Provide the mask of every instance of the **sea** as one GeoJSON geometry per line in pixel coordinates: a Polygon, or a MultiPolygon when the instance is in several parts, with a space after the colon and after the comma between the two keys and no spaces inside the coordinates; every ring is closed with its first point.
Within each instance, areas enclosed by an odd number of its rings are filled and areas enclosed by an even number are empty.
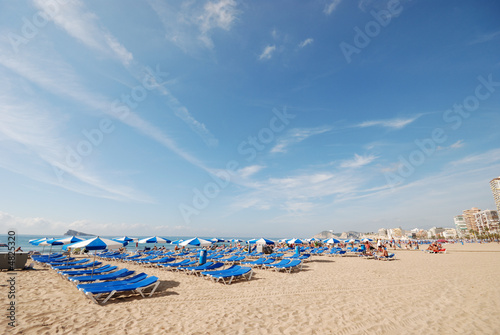
{"type": "MultiPolygon", "coordinates": [[[[40,235],[15,234],[15,248],[21,247],[21,251],[38,251],[42,253],[53,252],[59,252],[62,250],[62,246],[38,246],[30,244],[29,241],[31,240],[43,238],[65,238],[70,236],[64,235],[48,235],[50,236],[40,235]]],[[[130,251],[142,250],[146,247],[151,248],[155,244],[138,244],[138,247],[135,242],[130,242],[125,248],[130,251]]],[[[185,240],[193,238],[192,236],[161,236],[173,241],[181,239],[185,240]]],[[[4,244],[8,244],[9,241],[12,241],[7,234],[0,234],[0,245],[4,244]]],[[[253,237],[220,237],[227,241],[233,239],[239,239],[245,241],[255,238],[253,237]]],[[[157,244],[158,247],[164,247],[167,249],[174,249],[176,245],[168,244],[157,244]]],[[[111,239],[120,237],[118,236],[99,236],[102,238],[111,239]]],[[[140,239],[150,237],[151,235],[147,236],[128,236],[131,237],[140,239]]],[[[96,236],[77,236],[84,239],[92,238],[96,236]]],[[[0,251],[7,251],[7,247],[0,247],[0,251]]],[[[230,242],[220,242],[218,245],[224,244],[229,245],[230,242]]],[[[199,237],[209,240],[215,237],[199,237]]],[[[276,241],[281,238],[269,238],[272,240],[276,241]]]]}

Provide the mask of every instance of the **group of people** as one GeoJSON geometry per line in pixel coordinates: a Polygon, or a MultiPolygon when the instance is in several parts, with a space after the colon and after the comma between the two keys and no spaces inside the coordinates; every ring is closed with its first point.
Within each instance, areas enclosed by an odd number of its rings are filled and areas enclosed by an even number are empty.
{"type": "Polygon", "coordinates": [[[434,253],[437,253],[443,251],[442,245],[440,243],[434,242],[435,243],[431,243],[426,250],[426,251],[434,253]]]}
{"type": "Polygon", "coordinates": [[[361,250],[361,254],[366,256],[383,257],[388,257],[389,255],[387,249],[387,247],[383,244],[381,240],[380,239],[377,243],[377,247],[376,248],[368,241],[366,241],[360,245],[359,249],[361,250]]]}

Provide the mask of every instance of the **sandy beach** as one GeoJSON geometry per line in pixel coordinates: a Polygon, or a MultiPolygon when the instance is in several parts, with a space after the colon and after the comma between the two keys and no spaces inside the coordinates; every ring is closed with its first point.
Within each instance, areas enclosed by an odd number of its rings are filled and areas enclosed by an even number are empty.
{"type": "MultiPolygon", "coordinates": [[[[116,262],[105,262],[160,277],[161,283],[156,293],[150,298],[144,299],[137,295],[125,296],[110,300],[106,305],[95,305],[70,283],[51,270],[36,266],[34,271],[18,271],[16,278],[17,327],[11,328],[4,317],[0,327],[0,333],[27,334],[237,334],[486,334],[500,334],[500,285],[500,244],[486,244],[446,245],[447,254],[429,254],[422,251],[397,250],[395,261],[380,261],[351,257],[316,256],[306,263],[302,271],[290,274],[255,269],[253,280],[237,282],[227,286],[181,273],[116,262]]],[[[7,273],[2,271],[2,297],[7,297],[6,287],[7,273]]]]}

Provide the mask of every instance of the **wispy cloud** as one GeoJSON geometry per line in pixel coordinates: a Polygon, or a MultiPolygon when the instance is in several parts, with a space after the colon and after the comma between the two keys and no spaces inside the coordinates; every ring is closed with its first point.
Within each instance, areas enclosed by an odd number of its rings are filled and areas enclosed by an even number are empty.
{"type": "MultiPolygon", "coordinates": [[[[61,8],[57,15],[49,16],[54,22],[72,36],[89,47],[105,54],[111,54],[120,60],[130,74],[142,84],[146,71],[146,66],[140,64],[136,62],[132,62],[133,58],[132,53],[119,43],[115,37],[104,28],[99,22],[95,14],[87,10],[82,2],[74,1],[61,6],[61,8]]],[[[165,87],[159,84],[155,88],[165,97],[167,104],[181,120],[182,120],[198,135],[210,146],[216,146],[218,142],[211,132],[207,129],[205,125],[194,118],[186,107],[165,87]]],[[[213,27],[218,26],[225,28],[232,22],[231,16],[228,12],[227,8],[233,1],[222,1],[216,4],[209,2],[206,6],[206,13],[199,18],[203,23],[203,31],[207,34],[213,27]]],[[[50,2],[35,0],[35,4],[41,9],[50,12],[51,8],[50,2]]]]}
{"type": "Polygon", "coordinates": [[[332,129],[329,127],[320,127],[318,128],[295,128],[288,131],[284,136],[277,140],[277,144],[269,151],[272,153],[285,153],[290,145],[296,144],[301,142],[312,136],[321,134],[329,131],[332,129]]]}
{"type": "Polygon", "coordinates": [[[456,166],[460,166],[464,167],[473,164],[479,164],[482,166],[487,166],[491,164],[496,163],[500,161],[500,149],[493,149],[486,152],[479,154],[474,155],[470,155],[456,161],[450,162],[450,165],[456,166]]]}
{"type": "Polygon", "coordinates": [[[312,38],[307,38],[307,39],[303,41],[299,44],[299,48],[303,48],[308,45],[312,44],[314,41],[314,39],[312,38]]]}
{"type": "Polygon", "coordinates": [[[495,40],[500,38],[500,31],[496,31],[494,32],[488,33],[481,35],[477,37],[468,44],[470,45],[484,43],[495,40]]]}
{"type": "Polygon", "coordinates": [[[367,155],[363,156],[356,154],[355,154],[353,159],[347,160],[341,162],[340,167],[345,168],[358,168],[369,164],[379,157],[372,155],[367,155]]]}
{"type": "Polygon", "coordinates": [[[149,3],[160,19],[166,31],[166,38],[175,44],[185,52],[190,53],[195,53],[200,48],[214,49],[214,44],[212,38],[213,33],[217,28],[229,32],[241,11],[237,9],[237,3],[233,0],[208,1],[202,8],[199,2],[188,2],[170,3],[162,1],[150,0],[149,3]]]}
{"type": "Polygon", "coordinates": [[[205,4],[203,13],[199,16],[200,28],[201,33],[200,38],[208,48],[213,48],[213,43],[210,34],[213,29],[218,28],[228,31],[236,19],[236,17],[239,12],[236,8],[236,2],[233,0],[221,0],[217,2],[209,2],[205,4]]]}
{"type": "MultiPolygon", "coordinates": [[[[3,158],[0,163],[3,168],[41,182],[61,187],[74,192],[96,197],[118,200],[128,200],[144,202],[152,202],[151,198],[130,187],[111,183],[92,170],[81,165],[70,168],[67,163],[69,140],[62,135],[65,122],[58,121],[64,118],[51,106],[45,106],[44,102],[37,99],[24,90],[21,98],[15,96],[21,90],[16,86],[17,92],[11,92],[3,87],[0,97],[0,144],[0,154],[3,158]],[[64,174],[64,181],[58,180],[64,174]]],[[[3,78],[9,78],[10,83],[14,84],[17,80],[4,75],[3,78]]]]}
{"type": "Polygon", "coordinates": [[[262,165],[252,165],[243,168],[237,171],[237,173],[240,177],[245,179],[257,173],[266,167],[262,165]]]}
{"type": "Polygon", "coordinates": [[[361,127],[361,128],[377,126],[389,128],[394,129],[401,129],[412,123],[422,116],[422,114],[419,114],[414,116],[405,118],[398,118],[383,120],[375,120],[365,121],[361,123],[356,125],[355,127],[361,127]]]}
{"type": "Polygon", "coordinates": [[[341,2],[343,0],[333,0],[333,1],[326,5],[323,11],[326,15],[330,15],[338,6],[341,2]]]}
{"type": "Polygon", "coordinates": [[[465,145],[463,140],[459,140],[455,142],[454,143],[447,147],[438,146],[437,149],[438,150],[453,149],[457,149],[461,148],[465,145]]]}
{"type": "Polygon", "coordinates": [[[276,49],[276,46],[274,45],[267,45],[262,52],[259,57],[259,60],[267,60],[271,59],[273,54],[276,49]]]}
{"type": "Polygon", "coordinates": [[[40,9],[58,25],[64,29],[68,34],[77,39],[89,47],[97,50],[105,54],[111,55],[119,59],[125,65],[129,65],[133,59],[133,55],[122,45],[118,41],[110,32],[99,26],[97,17],[94,13],[86,12],[83,2],[76,0],[58,6],[58,11],[56,15],[52,15],[54,4],[50,1],[34,0],[34,4],[40,9]]]}

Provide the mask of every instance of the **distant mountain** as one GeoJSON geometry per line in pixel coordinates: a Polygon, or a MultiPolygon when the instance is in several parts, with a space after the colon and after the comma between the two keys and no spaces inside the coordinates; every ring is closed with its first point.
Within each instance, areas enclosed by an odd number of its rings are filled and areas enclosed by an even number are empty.
{"type": "Polygon", "coordinates": [[[337,239],[340,237],[334,234],[330,231],[323,231],[313,236],[315,238],[320,239],[337,238],[337,239]]]}
{"type": "Polygon", "coordinates": [[[96,235],[85,233],[69,229],[64,235],[71,236],[96,236],[96,235]]]}
{"type": "Polygon", "coordinates": [[[361,233],[353,231],[344,232],[339,235],[339,233],[335,234],[331,231],[323,231],[313,236],[314,237],[320,239],[336,238],[337,239],[352,239],[350,238],[358,239],[361,235],[361,233]]]}

